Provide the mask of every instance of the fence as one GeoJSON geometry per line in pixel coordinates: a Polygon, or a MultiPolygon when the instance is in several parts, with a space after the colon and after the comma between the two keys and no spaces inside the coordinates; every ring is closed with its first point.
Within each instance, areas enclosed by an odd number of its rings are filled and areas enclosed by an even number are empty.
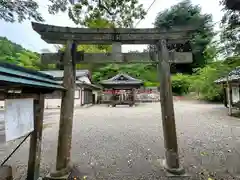
{"type": "MultiPolygon", "coordinates": [[[[135,97],[136,102],[158,102],[160,101],[160,97],[159,92],[155,92],[149,93],[145,92],[145,93],[143,92],[139,92],[141,93],[137,93],[136,92],[135,97]]],[[[112,94],[106,93],[102,93],[101,99],[101,103],[108,103],[110,101],[111,95],[112,94]]]]}

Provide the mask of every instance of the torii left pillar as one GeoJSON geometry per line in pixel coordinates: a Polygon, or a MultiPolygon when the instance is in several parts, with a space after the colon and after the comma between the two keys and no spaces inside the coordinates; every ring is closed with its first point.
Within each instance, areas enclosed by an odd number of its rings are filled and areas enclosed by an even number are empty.
{"type": "Polygon", "coordinates": [[[162,114],[162,123],[164,139],[165,149],[165,155],[166,159],[163,162],[164,168],[170,173],[176,175],[181,175],[185,174],[185,170],[181,167],[179,159],[178,149],[177,138],[175,121],[174,110],[172,93],[171,80],[170,68],[169,61],[169,53],[166,40],[162,40],[157,44],[158,50],[159,69],[160,73],[160,99],[162,114]]]}
{"type": "Polygon", "coordinates": [[[47,179],[68,179],[72,169],[72,166],[70,162],[71,151],[72,133],[73,118],[74,110],[74,104],[75,82],[75,62],[76,44],[72,41],[68,40],[67,43],[64,56],[64,74],[63,85],[66,89],[62,94],[61,110],[60,117],[59,133],[58,138],[57,160],[56,161],[56,170],[49,175],[51,176],[47,179]]]}

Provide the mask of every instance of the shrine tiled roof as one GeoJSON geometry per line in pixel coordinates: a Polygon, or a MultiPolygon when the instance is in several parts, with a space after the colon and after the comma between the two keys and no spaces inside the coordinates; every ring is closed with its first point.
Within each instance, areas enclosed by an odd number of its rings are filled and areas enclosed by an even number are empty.
{"type": "Polygon", "coordinates": [[[223,77],[216,80],[214,82],[218,84],[225,83],[227,82],[227,78],[229,82],[238,81],[240,81],[240,67],[237,67],[231,71],[228,75],[228,77],[223,77]]]}
{"type": "Polygon", "coordinates": [[[126,74],[117,74],[117,75],[109,79],[101,81],[100,84],[105,85],[121,85],[119,84],[126,85],[139,85],[143,84],[143,81],[132,77],[126,74]]]}

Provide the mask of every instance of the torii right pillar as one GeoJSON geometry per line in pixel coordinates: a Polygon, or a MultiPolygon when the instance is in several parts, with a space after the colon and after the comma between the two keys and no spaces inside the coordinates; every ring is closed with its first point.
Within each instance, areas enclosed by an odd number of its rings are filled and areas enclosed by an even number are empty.
{"type": "Polygon", "coordinates": [[[161,41],[157,43],[158,51],[159,68],[158,68],[160,72],[160,101],[161,105],[162,121],[163,133],[164,137],[165,151],[165,158],[166,158],[163,162],[164,168],[170,173],[176,175],[182,175],[186,172],[185,171],[180,165],[178,150],[178,149],[175,120],[174,111],[172,92],[171,82],[171,78],[169,60],[169,51],[167,47],[166,40],[161,40],[161,41]]]}

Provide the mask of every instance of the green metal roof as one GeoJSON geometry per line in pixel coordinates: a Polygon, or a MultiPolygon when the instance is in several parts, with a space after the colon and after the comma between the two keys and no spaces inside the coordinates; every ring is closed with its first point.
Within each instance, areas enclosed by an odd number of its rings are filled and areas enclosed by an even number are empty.
{"type": "MultiPolygon", "coordinates": [[[[55,78],[63,78],[64,74],[64,71],[62,70],[50,70],[46,71],[39,71],[42,73],[50,75],[54,77],[55,78]]],[[[86,76],[87,76],[91,73],[87,70],[76,70],[76,75],[77,79],[79,77],[86,76]]]]}
{"type": "MultiPolygon", "coordinates": [[[[89,84],[85,82],[78,80],[75,81],[76,85],[82,86],[82,87],[94,90],[101,90],[102,88],[103,87],[93,84],[89,84]]],[[[63,81],[57,81],[61,84],[63,84],[63,81]]]]}
{"type": "Polygon", "coordinates": [[[28,87],[44,89],[52,89],[65,89],[56,81],[55,81],[53,76],[47,75],[43,73],[29,69],[24,68],[19,66],[7,63],[0,62],[0,83],[2,88],[7,88],[13,85],[13,86],[28,87]]]}

